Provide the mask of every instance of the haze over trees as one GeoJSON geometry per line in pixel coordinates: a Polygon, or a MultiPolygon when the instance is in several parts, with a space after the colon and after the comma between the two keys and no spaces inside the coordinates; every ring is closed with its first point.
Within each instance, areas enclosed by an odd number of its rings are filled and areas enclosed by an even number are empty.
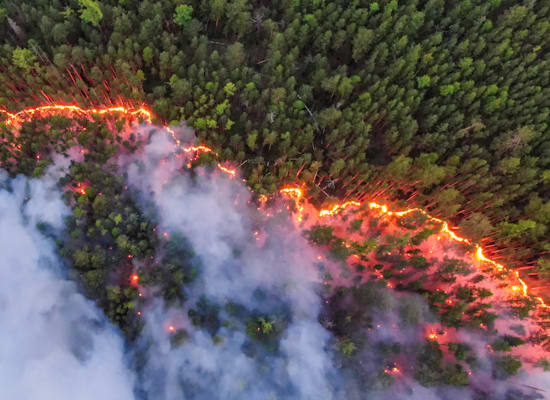
{"type": "MultiPolygon", "coordinates": [[[[550,270],[550,47],[550,3],[542,0],[379,0],[232,0],[102,0],[8,0],[0,4],[0,108],[12,111],[52,102],[86,106],[147,105],[162,124],[186,124],[196,132],[196,142],[211,146],[215,152],[201,155],[191,166],[225,162],[236,167],[256,194],[274,195],[285,184],[301,184],[314,205],[332,204],[336,199],[382,199],[398,208],[418,206],[452,223],[467,237],[507,264],[546,279],[550,270]]],[[[25,122],[15,131],[4,123],[0,113],[0,168],[40,179],[53,161],[52,153],[65,153],[76,144],[84,150],[83,161],[74,161],[59,183],[73,214],[65,220],[66,236],[56,239],[57,253],[72,266],[70,274],[132,344],[144,330],[137,313],[147,306],[138,286],[177,310],[185,310],[193,329],[205,330],[217,346],[224,341],[220,330],[242,331],[248,358],[281,355],[281,342],[294,320],[287,300],[260,290],[253,297],[266,308],[234,302],[219,303],[205,296],[189,304],[186,294],[203,267],[186,237],[170,232],[156,233],[157,215],[141,206],[112,157],[121,152],[133,153],[145,143],[133,136],[122,138],[124,120],[52,117],[25,122]]],[[[445,329],[464,329],[481,334],[491,350],[491,376],[500,381],[516,374],[523,364],[512,351],[523,344],[549,346],[547,333],[528,336],[520,324],[515,335],[498,332],[495,326],[499,311],[492,308],[493,288],[484,287],[485,273],[475,273],[470,264],[448,255],[436,260],[420,248],[442,228],[417,212],[396,221],[396,228],[371,216],[351,220],[343,238],[332,225],[313,226],[305,237],[325,251],[330,262],[342,266],[342,276],[334,276],[319,262],[323,280],[319,321],[334,338],[331,349],[340,366],[367,388],[385,389],[393,384],[397,359],[415,360],[408,373],[424,386],[468,386],[470,373],[480,371],[479,356],[470,344],[457,341],[443,342],[423,334],[424,325],[436,321],[445,329]],[[365,332],[376,329],[380,313],[391,313],[399,324],[422,338],[412,347],[397,341],[369,341],[365,332]],[[347,262],[353,254],[361,261],[348,266],[347,262]],[[361,365],[366,353],[372,355],[368,365],[361,365]],[[387,287],[401,293],[395,297],[387,287]]],[[[511,300],[505,315],[522,320],[537,307],[531,297],[511,300]]],[[[192,332],[172,327],[171,345],[176,349],[189,342],[192,332]]],[[[547,358],[539,360],[536,368],[548,370],[547,358]]]]}

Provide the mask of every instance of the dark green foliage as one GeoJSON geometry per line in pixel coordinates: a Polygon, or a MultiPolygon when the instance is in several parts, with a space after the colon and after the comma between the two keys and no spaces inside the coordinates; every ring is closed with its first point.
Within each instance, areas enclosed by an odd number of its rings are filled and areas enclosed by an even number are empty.
{"type": "Polygon", "coordinates": [[[497,341],[493,342],[491,346],[492,346],[493,350],[498,351],[508,352],[512,350],[512,347],[516,347],[525,343],[525,341],[519,337],[507,335],[502,335],[497,341]]]}
{"type": "Polygon", "coordinates": [[[346,337],[342,337],[344,338],[340,339],[339,344],[340,352],[341,352],[343,356],[348,357],[352,356],[355,352],[357,348],[353,341],[346,337]]]}
{"type": "Polygon", "coordinates": [[[331,243],[334,237],[333,232],[334,228],[330,226],[321,226],[319,225],[312,228],[309,232],[309,240],[318,245],[327,245],[331,243]]]}
{"type": "Polygon", "coordinates": [[[214,337],[222,325],[218,315],[220,308],[219,306],[211,302],[206,297],[202,296],[201,297],[195,306],[196,307],[189,310],[188,314],[193,324],[194,325],[208,331],[214,337]]]}
{"type": "Polygon", "coordinates": [[[434,386],[440,383],[441,378],[443,371],[443,354],[438,343],[430,340],[425,343],[418,355],[415,377],[423,386],[434,386]]]}
{"type": "Polygon", "coordinates": [[[550,363],[547,358],[542,358],[537,361],[536,366],[543,369],[545,371],[550,371],[550,363]]]}
{"type": "Polygon", "coordinates": [[[181,346],[185,343],[189,336],[188,332],[187,331],[183,329],[178,329],[170,338],[170,340],[172,347],[177,347],[181,346]]]}
{"type": "Polygon", "coordinates": [[[467,372],[458,364],[444,365],[443,360],[443,353],[437,341],[430,340],[425,343],[417,357],[417,363],[415,377],[423,386],[433,386],[443,384],[458,386],[466,386],[469,382],[469,377],[467,372]]]}
{"type": "Polygon", "coordinates": [[[398,220],[398,225],[411,230],[415,230],[423,226],[427,220],[427,216],[421,212],[414,212],[403,217],[398,220]]]}
{"type": "Polygon", "coordinates": [[[471,364],[475,359],[475,355],[473,352],[472,347],[467,344],[463,343],[457,343],[449,342],[448,347],[449,351],[453,353],[457,361],[467,361],[471,364]]]}
{"type": "Polygon", "coordinates": [[[345,261],[350,254],[351,254],[351,250],[346,246],[343,240],[339,239],[336,239],[332,241],[330,249],[330,255],[334,260],[345,261]]]}
{"type": "MultiPolygon", "coordinates": [[[[509,1],[484,2],[458,1],[440,6],[439,2],[352,2],[341,0],[326,2],[280,2],[264,6],[252,2],[144,1],[82,0],[70,4],[26,1],[7,4],[0,9],[1,56],[2,62],[0,104],[14,111],[37,101],[37,92],[55,101],[92,105],[119,102],[121,98],[139,104],[146,102],[163,121],[185,121],[197,131],[199,140],[215,148],[223,161],[229,159],[242,164],[243,174],[254,191],[270,194],[285,183],[297,180],[310,184],[308,196],[319,203],[328,196],[351,196],[380,191],[389,197],[428,207],[436,214],[451,219],[476,241],[489,235],[502,247],[515,240],[514,249],[500,252],[502,258],[512,261],[531,257],[545,251],[547,219],[544,212],[549,203],[550,155],[548,100],[550,84],[546,42],[549,12],[546,6],[529,7],[509,1]]],[[[39,143],[17,150],[2,148],[0,162],[11,169],[10,152],[29,157],[20,167],[38,176],[43,172],[34,159],[39,143]]],[[[422,217],[416,212],[402,221],[407,227],[420,226],[422,217]]],[[[422,235],[413,237],[413,243],[421,243],[422,235]]],[[[80,137],[83,144],[94,135],[80,137]]]]}
{"type": "Polygon", "coordinates": [[[257,344],[261,345],[263,349],[273,353],[278,350],[279,342],[288,322],[288,315],[276,312],[272,315],[266,315],[253,312],[248,314],[245,320],[245,329],[247,336],[257,344]]]}
{"type": "Polygon", "coordinates": [[[425,269],[429,267],[429,265],[425,257],[421,256],[414,256],[409,259],[409,264],[415,268],[416,269],[421,270],[425,269]]]}
{"type": "Polygon", "coordinates": [[[430,236],[434,233],[434,231],[430,229],[426,228],[420,232],[414,236],[413,236],[411,241],[414,245],[418,245],[420,244],[430,236]]]}
{"type": "Polygon", "coordinates": [[[517,374],[523,363],[516,358],[512,356],[506,355],[507,356],[495,357],[494,362],[493,376],[498,379],[505,379],[516,374],[517,374]]]}

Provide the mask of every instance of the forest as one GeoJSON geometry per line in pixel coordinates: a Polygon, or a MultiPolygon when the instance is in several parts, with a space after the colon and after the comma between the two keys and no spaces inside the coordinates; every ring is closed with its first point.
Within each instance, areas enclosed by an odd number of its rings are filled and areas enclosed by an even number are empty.
{"type": "MultiPolygon", "coordinates": [[[[472,243],[452,248],[439,245],[441,226],[421,215],[386,221],[365,206],[327,224],[306,220],[301,226],[308,244],[326,253],[327,263],[315,263],[324,283],[314,289],[323,301],[317,320],[334,338],[331,349],[344,372],[345,394],[337,391],[333,398],[359,398],[361,390],[387,390],[396,382],[406,360],[416,360],[406,373],[423,387],[474,387],[474,399],[491,398],[474,377],[490,359],[490,378],[499,382],[517,374],[523,363],[543,371],[550,369],[545,353],[526,361],[512,351],[523,345],[549,349],[547,309],[540,311],[534,298],[507,293],[505,273],[491,273],[485,264],[478,273],[466,258],[479,244],[493,260],[506,265],[547,301],[550,285],[550,45],[550,2],[545,0],[277,0],[142,0],[0,0],[0,126],[0,166],[13,178],[20,174],[42,180],[58,161],[55,154],[70,154],[74,146],[82,152],[57,183],[72,214],[64,220],[65,234],[56,233],[46,224],[38,228],[54,241],[56,252],[69,266],[69,275],[121,331],[126,341],[137,347],[148,325],[141,317],[154,298],[161,298],[167,308],[182,310],[194,328],[206,331],[216,345],[224,342],[223,330],[245,332],[243,353],[262,364],[285,353],[284,340],[297,318],[292,296],[281,298],[260,284],[250,296],[251,304],[204,295],[197,297],[194,289],[209,268],[189,232],[157,228],[165,223],[163,209],[143,201],[143,192],[131,187],[127,169],[120,159],[137,155],[152,142],[133,131],[130,122],[149,122],[140,117],[61,115],[35,115],[13,129],[7,113],[48,104],[69,104],[87,108],[120,106],[150,109],[154,125],[194,131],[193,142],[213,149],[188,161],[193,182],[202,178],[199,166],[213,174],[218,162],[236,169],[253,194],[251,202],[261,210],[263,197],[277,211],[276,196],[288,185],[303,188],[308,205],[319,210],[347,200],[384,202],[399,210],[417,207],[451,224],[472,243]],[[414,346],[400,338],[371,338],[378,314],[393,315],[405,332],[419,332],[430,324],[438,327],[414,346]],[[458,331],[475,332],[491,354],[481,355],[458,331]],[[524,329],[520,324],[530,318],[542,323],[542,329],[524,329]],[[498,318],[518,320],[503,330],[498,318]],[[408,294],[426,303],[407,302],[408,294]],[[363,354],[374,354],[363,366],[363,354]],[[496,307],[491,296],[506,305],[496,307]]],[[[170,325],[170,344],[175,350],[195,339],[191,330],[170,325]]],[[[300,392],[284,392],[282,380],[271,385],[275,397],[308,398],[300,392]]],[[[193,384],[184,391],[192,399],[209,385],[193,384]]],[[[506,399],[534,398],[517,394],[509,391],[506,399]]],[[[254,225],[272,224],[255,214],[254,225]]],[[[234,246],[235,260],[248,247],[234,246]]],[[[288,208],[295,213],[299,204],[288,201],[288,208]]],[[[287,215],[285,206],[274,215],[287,215]]]]}
{"type": "Polygon", "coordinates": [[[259,193],[273,193],[285,182],[305,182],[309,197],[320,203],[336,198],[371,196],[376,192],[390,199],[413,202],[457,223],[472,238],[488,240],[501,259],[546,275],[548,267],[548,224],[550,220],[550,136],[548,130],[550,69],[546,39],[550,6],[546,1],[368,1],[186,1],[4,1],[0,13],[1,46],[0,104],[11,111],[49,101],[94,106],[127,102],[150,104],[157,117],[169,122],[184,121],[195,129],[199,141],[216,148],[223,159],[237,163],[252,188],[259,193]]]}

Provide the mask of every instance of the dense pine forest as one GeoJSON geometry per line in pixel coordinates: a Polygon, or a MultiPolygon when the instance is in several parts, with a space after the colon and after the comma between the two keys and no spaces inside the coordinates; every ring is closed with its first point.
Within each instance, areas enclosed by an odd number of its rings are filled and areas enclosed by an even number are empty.
{"type": "Polygon", "coordinates": [[[156,116],[168,122],[184,121],[194,128],[200,141],[216,148],[223,159],[239,164],[252,189],[261,193],[273,193],[285,182],[305,182],[309,197],[320,203],[333,198],[382,196],[426,207],[436,214],[451,219],[473,238],[490,240],[501,259],[545,273],[550,266],[547,255],[550,212],[549,54],[547,40],[550,6],[546,1],[323,1],[157,1],[4,1],[0,9],[1,35],[0,105],[11,110],[51,101],[93,105],[118,104],[122,101],[151,104],[156,116]]]}
{"type": "MultiPolygon", "coordinates": [[[[386,398],[396,392],[404,398],[539,399],[544,390],[519,371],[548,371],[550,309],[544,304],[550,285],[550,41],[550,0],[287,0],[277,1],[243,0],[0,0],[0,197],[22,211],[33,198],[32,179],[20,190],[20,174],[54,184],[68,210],[60,230],[40,221],[36,226],[68,269],[67,277],[118,327],[132,354],[132,372],[138,376],[133,398],[141,400],[168,399],[172,383],[182,398],[386,398]],[[134,125],[144,117],[96,114],[33,115],[13,125],[8,113],[47,104],[70,104],[87,108],[121,106],[150,109],[154,124],[134,125]],[[352,199],[364,203],[338,218],[322,220],[314,210],[352,199]],[[427,211],[393,216],[368,205],[375,200],[400,210],[416,207],[427,211]],[[281,187],[303,187],[305,202],[277,199],[281,187]],[[480,246],[492,258],[512,269],[503,271],[470,256],[480,246]],[[169,125],[179,150],[151,139],[169,125]],[[179,139],[213,149],[198,155],[182,152],[179,139]],[[453,241],[442,234],[443,219],[470,242],[453,241]],[[300,376],[302,370],[315,374],[320,364],[330,371],[314,384],[300,376]],[[237,384],[225,382],[234,359],[244,371],[237,384]],[[222,164],[234,168],[231,190],[215,169],[222,164]],[[178,214],[178,208],[201,214],[204,227],[178,214]],[[156,356],[179,371],[165,374],[156,356]],[[204,354],[228,365],[212,368],[204,354]],[[226,195],[227,213],[218,203],[218,192],[226,195]],[[212,213],[193,202],[195,195],[211,207],[212,213]],[[521,291],[526,281],[540,300],[521,291]],[[25,191],[20,204],[7,195],[25,191]],[[235,174],[251,189],[236,188],[235,174]],[[187,345],[205,352],[187,356],[187,345]],[[304,274],[288,266],[305,264],[304,274]],[[315,354],[315,364],[299,364],[315,354]],[[187,369],[201,376],[177,375],[187,369]],[[240,208],[243,197],[252,211],[240,208]],[[65,163],[64,173],[51,171],[65,163]],[[255,275],[264,267],[268,278],[255,275]]],[[[0,206],[0,228],[8,213],[0,206]]]]}

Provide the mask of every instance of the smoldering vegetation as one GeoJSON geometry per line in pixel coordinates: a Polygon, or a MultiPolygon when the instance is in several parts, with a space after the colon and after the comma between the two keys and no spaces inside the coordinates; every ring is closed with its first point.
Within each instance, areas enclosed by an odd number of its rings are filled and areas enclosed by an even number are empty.
{"type": "Polygon", "coordinates": [[[151,208],[159,222],[158,231],[185,236],[196,255],[200,268],[199,276],[187,290],[186,306],[176,311],[155,303],[151,318],[147,317],[144,339],[153,338],[143,376],[149,391],[159,393],[161,398],[169,398],[176,393],[199,399],[244,397],[249,398],[338,398],[343,394],[329,348],[333,337],[318,321],[322,301],[318,293],[319,274],[315,267],[315,252],[285,216],[267,221],[250,203],[250,192],[239,182],[205,171],[194,177],[173,172],[181,168],[182,160],[173,157],[173,144],[159,136],[128,168],[128,183],[143,193],[143,204],[151,208]],[[175,346],[170,346],[166,328],[167,323],[177,324],[177,329],[188,331],[187,337],[175,346]],[[260,235],[265,238],[260,247],[256,239],[260,235]]]}
{"type": "MultiPolygon", "coordinates": [[[[397,256],[389,257],[390,247],[404,246],[396,239],[400,229],[387,224],[348,232],[352,250],[347,249],[346,240],[321,232],[320,237],[312,237],[313,223],[297,226],[286,202],[275,198],[263,209],[242,181],[222,174],[207,158],[189,168],[190,156],[175,147],[173,141],[162,128],[142,127],[135,136],[147,143],[108,161],[78,152],[72,160],[56,158],[55,166],[63,165],[63,172],[49,170],[40,180],[2,178],[1,224],[6,248],[1,265],[5,287],[0,294],[7,321],[2,326],[5,348],[0,367],[12,378],[5,398],[87,398],[92,392],[80,395],[79,390],[101,381],[102,398],[151,400],[192,399],[387,399],[536,399],[545,397],[547,374],[535,355],[518,368],[524,346],[511,336],[510,326],[523,325],[530,332],[530,321],[509,313],[487,333],[460,324],[450,327],[433,306],[434,300],[400,270],[389,272],[397,256]],[[362,253],[364,265],[350,262],[351,250],[362,253]],[[45,381],[40,391],[26,382],[39,376],[45,381]],[[371,236],[372,243],[355,242],[358,231],[371,236]],[[393,290],[387,283],[400,281],[402,285],[393,290]],[[380,232],[395,237],[382,242],[380,232]],[[500,338],[497,351],[489,348],[500,338]],[[120,327],[125,343],[115,331],[120,327]]],[[[413,267],[426,274],[429,265],[438,267],[437,279],[451,275],[464,264],[433,259],[427,253],[444,245],[427,240],[414,255],[413,267]]],[[[447,249],[449,258],[465,258],[463,249],[447,249]]]]}

